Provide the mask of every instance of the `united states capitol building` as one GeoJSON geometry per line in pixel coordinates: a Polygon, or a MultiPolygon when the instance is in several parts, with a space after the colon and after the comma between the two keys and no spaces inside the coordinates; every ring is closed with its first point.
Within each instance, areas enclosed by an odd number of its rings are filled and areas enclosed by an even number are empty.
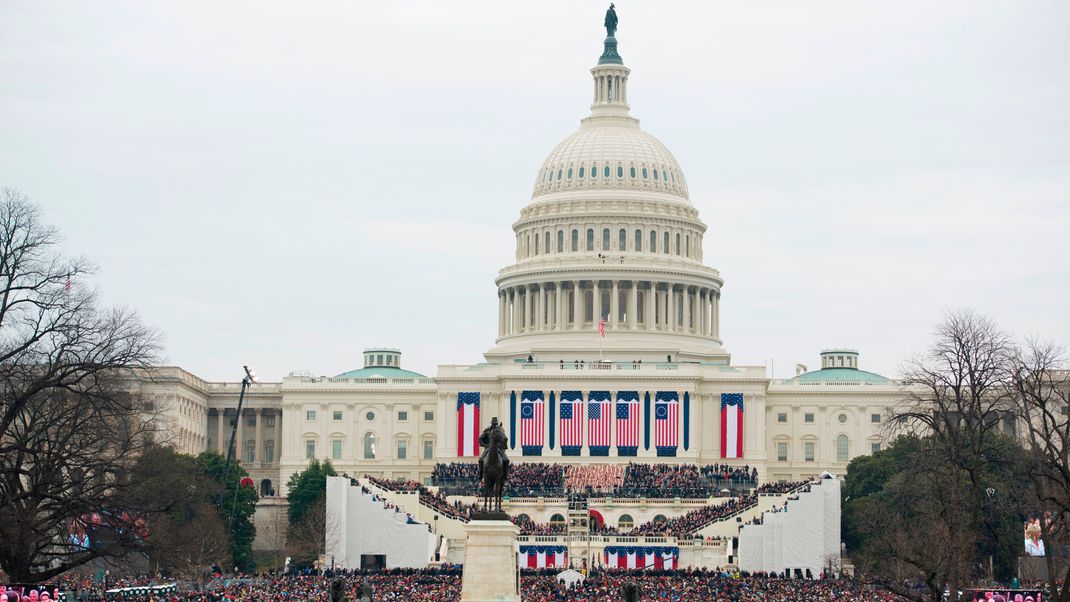
{"type": "Polygon", "coordinates": [[[690,201],[685,173],[667,147],[641,128],[629,105],[630,72],[618,52],[612,37],[592,70],[593,94],[590,111],[535,171],[533,193],[514,224],[516,260],[497,273],[498,333],[478,365],[441,364],[433,376],[405,370],[400,349],[366,348],[361,366],[332,378],[293,373],[281,381],[251,385],[240,417],[236,413],[240,382],[208,382],[178,367],[161,368],[156,379],[140,383],[140,395],[167,415],[175,448],[190,453],[224,449],[236,420],[236,455],[259,484],[261,495],[285,495],[285,483],[312,458],[329,459],[340,472],[427,481],[436,462],[475,461],[472,434],[498,416],[509,437],[512,462],[724,464],[755,467],[760,481],[799,480],[826,471],[842,474],[849,460],[882,446],[882,422],[902,392],[893,380],[862,370],[858,351],[846,349],[821,350],[819,367],[786,380],[772,380],[764,366],[735,365],[721,335],[720,308],[725,277],[704,258],[705,223],[690,201]]]}

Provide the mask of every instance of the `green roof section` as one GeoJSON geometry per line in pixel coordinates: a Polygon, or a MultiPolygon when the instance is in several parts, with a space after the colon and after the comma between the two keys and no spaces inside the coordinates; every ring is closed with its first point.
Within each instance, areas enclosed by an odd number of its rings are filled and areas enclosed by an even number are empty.
{"type": "Polygon", "coordinates": [[[337,376],[334,378],[352,378],[356,379],[375,378],[428,378],[423,375],[412,371],[406,370],[399,368],[377,366],[348,371],[337,376]]]}
{"type": "Polygon", "coordinates": [[[878,374],[853,368],[834,367],[808,372],[790,379],[786,382],[812,383],[819,382],[864,382],[874,384],[893,384],[892,380],[878,374]]]}

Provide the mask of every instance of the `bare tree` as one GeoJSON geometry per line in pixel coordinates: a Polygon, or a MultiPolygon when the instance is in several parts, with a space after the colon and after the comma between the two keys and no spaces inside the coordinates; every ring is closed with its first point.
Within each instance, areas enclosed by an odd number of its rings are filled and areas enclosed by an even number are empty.
{"type": "Polygon", "coordinates": [[[328,518],[326,508],[326,498],[324,495],[312,503],[305,515],[304,520],[291,525],[287,539],[287,548],[291,557],[310,562],[343,542],[344,534],[338,520],[334,518],[328,518]]]}
{"type": "Polygon", "coordinates": [[[155,428],[127,387],[134,370],[147,369],[158,359],[160,337],[129,310],[99,308],[95,294],[83,282],[94,270],[85,259],[66,259],[58,252],[58,232],[43,222],[35,206],[17,191],[5,190],[0,197],[0,566],[14,581],[29,582],[44,580],[100,556],[119,555],[137,544],[143,532],[142,520],[151,509],[131,507],[127,499],[130,470],[143,446],[153,438],[155,428]]]}
{"type": "Polygon", "coordinates": [[[1046,544],[1044,553],[1052,599],[1058,602],[1070,602],[1070,562],[1063,568],[1056,563],[1059,544],[1070,530],[1070,420],[1070,372],[1062,349],[1055,345],[1030,339],[1016,356],[1011,377],[1024,441],[1031,453],[1030,475],[1034,486],[1041,537],[1046,544]],[[1060,571],[1066,571],[1061,582],[1057,578],[1060,571]]]}
{"type": "MultiPolygon", "coordinates": [[[[940,545],[931,547],[919,555],[913,546],[889,548],[890,557],[908,564],[923,574],[932,587],[956,592],[971,579],[979,535],[994,528],[985,521],[984,475],[990,468],[990,460],[1001,455],[998,447],[1006,441],[997,436],[1001,420],[1014,405],[1007,379],[1015,350],[1012,338],[988,319],[970,311],[948,313],[936,330],[933,344],[929,350],[909,361],[904,370],[905,401],[893,413],[891,425],[908,428],[925,435],[924,462],[929,477],[940,479],[939,487],[930,489],[929,501],[940,505],[931,515],[939,518],[929,527],[941,537],[940,545]]],[[[996,539],[998,533],[987,534],[996,539]]]]}

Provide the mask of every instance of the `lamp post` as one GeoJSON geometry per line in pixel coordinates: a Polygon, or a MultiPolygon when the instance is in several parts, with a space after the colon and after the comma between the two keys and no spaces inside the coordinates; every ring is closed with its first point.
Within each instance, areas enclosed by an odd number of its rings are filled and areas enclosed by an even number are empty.
{"type": "Polygon", "coordinates": [[[238,423],[241,419],[241,412],[243,403],[244,395],[249,385],[257,381],[255,372],[247,366],[243,366],[245,374],[241,382],[241,386],[236,413],[236,419],[233,425],[222,476],[222,482],[223,486],[219,495],[218,505],[222,510],[223,506],[225,490],[227,479],[235,445],[236,433],[238,423]]]}

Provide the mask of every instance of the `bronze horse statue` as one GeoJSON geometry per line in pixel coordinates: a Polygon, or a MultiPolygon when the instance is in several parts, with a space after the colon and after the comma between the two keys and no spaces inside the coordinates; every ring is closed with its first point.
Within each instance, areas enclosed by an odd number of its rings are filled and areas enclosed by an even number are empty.
{"type": "Polygon", "coordinates": [[[485,458],[485,464],[483,468],[483,512],[502,512],[502,500],[506,474],[505,467],[503,463],[503,451],[509,442],[503,430],[499,429],[489,429],[489,441],[487,446],[488,452],[485,458]]]}

